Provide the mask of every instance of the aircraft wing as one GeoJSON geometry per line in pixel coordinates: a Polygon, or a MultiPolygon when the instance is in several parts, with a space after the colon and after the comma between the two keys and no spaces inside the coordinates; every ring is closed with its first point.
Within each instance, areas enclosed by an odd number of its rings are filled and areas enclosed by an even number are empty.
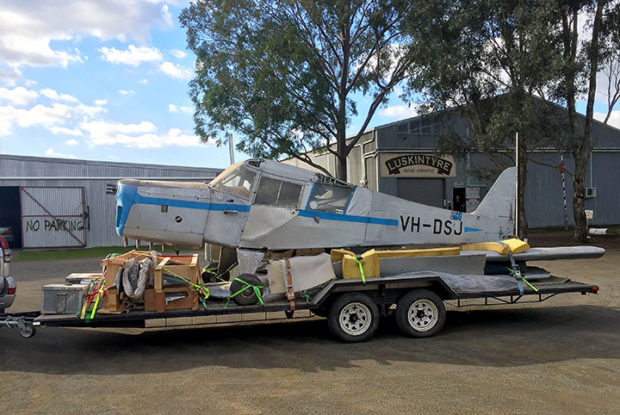
{"type": "MultiPolygon", "coordinates": [[[[516,262],[526,261],[547,261],[552,260],[575,259],[598,258],[605,254],[605,249],[599,247],[587,246],[570,246],[568,247],[554,247],[530,248],[526,251],[522,253],[513,255],[516,262]]],[[[478,255],[485,254],[487,262],[502,263],[510,263],[509,256],[490,251],[462,251],[460,255],[478,255]]]]}

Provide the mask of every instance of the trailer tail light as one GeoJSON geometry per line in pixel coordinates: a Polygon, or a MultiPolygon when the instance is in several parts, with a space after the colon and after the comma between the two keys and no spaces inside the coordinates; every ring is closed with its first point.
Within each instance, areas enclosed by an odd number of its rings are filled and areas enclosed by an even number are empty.
{"type": "Polygon", "coordinates": [[[8,288],[7,294],[10,295],[14,295],[16,292],[16,288],[8,288]]]}
{"type": "Polygon", "coordinates": [[[0,248],[2,248],[4,250],[9,249],[8,243],[4,237],[0,236],[0,248]]]}
{"type": "Polygon", "coordinates": [[[596,293],[594,294],[598,293],[599,287],[597,286],[593,286],[592,289],[592,293],[596,293]]]}

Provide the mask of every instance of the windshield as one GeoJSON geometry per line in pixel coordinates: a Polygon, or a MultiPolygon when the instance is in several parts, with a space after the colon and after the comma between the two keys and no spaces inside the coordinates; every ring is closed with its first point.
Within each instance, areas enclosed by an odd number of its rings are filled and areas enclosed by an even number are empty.
{"type": "Polygon", "coordinates": [[[249,199],[250,197],[251,191],[256,178],[256,173],[242,165],[234,165],[228,168],[209,183],[209,186],[213,188],[242,198],[249,199]]]}
{"type": "Polygon", "coordinates": [[[310,209],[330,212],[343,213],[352,195],[355,188],[351,186],[344,186],[320,183],[316,183],[313,187],[313,189],[309,199],[308,205],[310,209]]]}

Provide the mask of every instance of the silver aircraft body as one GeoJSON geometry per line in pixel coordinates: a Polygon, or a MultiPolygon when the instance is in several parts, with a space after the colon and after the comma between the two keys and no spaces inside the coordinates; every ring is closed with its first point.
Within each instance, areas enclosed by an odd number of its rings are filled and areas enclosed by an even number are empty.
{"type": "Polygon", "coordinates": [[[226,247],[253,250],[286,250],[290,249],[395,246],[423,244],[457,244],[503,240],[513,234],[515,170],[510,168],[502,172],[476,210],[470,213],[460,212],[424,205],[342,182],[313,171],[269,160],[251,159],[229,167],[208,184],[122,179],[118,185],[116,229],[120,236],[139,240],[185,247],[197,247],[206,242],[226,247]]]}

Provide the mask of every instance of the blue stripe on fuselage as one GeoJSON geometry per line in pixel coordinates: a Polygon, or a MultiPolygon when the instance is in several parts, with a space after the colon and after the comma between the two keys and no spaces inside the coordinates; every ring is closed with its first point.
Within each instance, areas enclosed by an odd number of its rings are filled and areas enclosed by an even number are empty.
{"type": "MultiPolygon", "coordinates": [[[[216,211],[233,210],[240,212],[249,212],[251,205],[227,204],[179,200],[173,199],[149,197],[138,194],[136,186],[123,184],[119,188],[117,196],[117,205],[122,208],[117,212],[117,233],[121,236],[131,207],[135,204],[158,205],[166,205],[174,207],[204,210],[212,210],[216,211]]],[[[299,216],[313,218],[318,216],[320,219],[347,222],[364,223],[391,226],[398,226],[398,221],[394,219],[389,219],[373,217],[350,215],[306,209],[299,210],[299,216]]]]}
{"type": "Polygon", "coordinates": [[[131,207],[135,204],[154,205],[165,205],[175,207],[202,210],[207,210],[220,211],[229,210],[241,212],[249,212],[251,206],[247,205],[203,202],[191,201],[143,196],[138,193],[136,186],[124,184],[120,184],[117,195],[117,221],[116,226],[117,234],[122,235],[131,207]]]}
{"type": "Polygon", "coordinates": [[[392,226],[398,226],[398,221],[394,219],[388,219],[372,217],[350,215],[328,212],[305,209],[299,210],[299,216],[312,218],[319,217],[320,219],[349,222],[364,223],[392,226]]]}

